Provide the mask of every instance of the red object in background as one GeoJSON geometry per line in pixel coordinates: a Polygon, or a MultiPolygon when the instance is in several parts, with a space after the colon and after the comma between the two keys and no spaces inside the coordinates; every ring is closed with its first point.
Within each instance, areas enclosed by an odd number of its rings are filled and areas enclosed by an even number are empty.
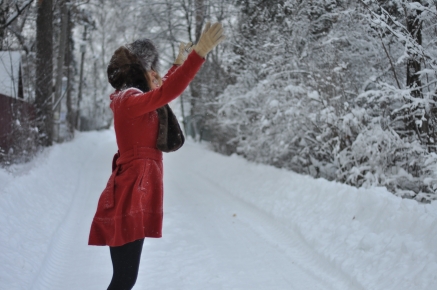
{"type": "Polygon", "coordinates": [[[26,126],[30,125],[29,121],[34,119],[35,115],[35,110],[33,105],[20,99],[14,98],[0,94],[0,147],[6,154],[15,144],[18,140],[14,140],[13,131],[13,124],[19,121],[21,126],[26,126]]]}

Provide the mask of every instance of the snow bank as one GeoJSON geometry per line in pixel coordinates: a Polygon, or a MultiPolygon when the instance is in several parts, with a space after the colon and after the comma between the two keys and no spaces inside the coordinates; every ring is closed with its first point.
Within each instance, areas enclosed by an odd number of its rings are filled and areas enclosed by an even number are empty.
{"type": "Polygon", "coordinates": [[[306,176],[264,165],[251,163],[238,156],[225,157],[190,143],[183,149],[193,151],[188,155],[193,157],[190,167],[195,167],[199,176],[220,180],[220,185],[239,198],[267,212],[294,230],[298,230],[308,243],[323,256],[332,261],[334,265],[357,280],[366,289],[435,289],[437,282],[437,201],[430,204],[420,204],[415,201],[398,198],[383,188],[359,189],[338,183],[306,176]]]}

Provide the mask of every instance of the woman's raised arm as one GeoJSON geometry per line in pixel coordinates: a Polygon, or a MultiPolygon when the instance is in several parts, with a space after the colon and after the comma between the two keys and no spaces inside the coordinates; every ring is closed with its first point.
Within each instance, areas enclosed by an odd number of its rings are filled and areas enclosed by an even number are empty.
{"type": "Polygon", "coordinates": [[[135,118],[157,109],[163,106],[181,95],[193,79],[205,60],[204,58],[200,57],[197,52],[192,51],[185,62],[180,67],[176,67],[174,72],[163,82],[162,86],[154,90],[143,93],[137,90],[126,90],[126,95],[122,96],[121,107],[128,111],[128,116],[135,118]]]}

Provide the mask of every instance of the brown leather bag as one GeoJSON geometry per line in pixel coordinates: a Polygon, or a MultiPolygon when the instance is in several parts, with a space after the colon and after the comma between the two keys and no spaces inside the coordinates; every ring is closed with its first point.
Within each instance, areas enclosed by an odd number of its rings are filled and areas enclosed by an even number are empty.
{"type": "Polygon", "coordinates": [[[177,150],[183,146],[185,139],[183,133],[181,129],[178,121],[176,117],[172,111],[169,104],[157,109],[159,124],[159,131],[156,145],[157,149],[163,152],[172,152],[177,150]]]}

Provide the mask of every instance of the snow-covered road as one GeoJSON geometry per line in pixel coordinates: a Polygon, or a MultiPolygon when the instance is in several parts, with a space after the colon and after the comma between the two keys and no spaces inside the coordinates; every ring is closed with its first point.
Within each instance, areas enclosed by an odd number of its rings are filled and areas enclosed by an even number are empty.
{"type": "MultiPolygon", "coordinates": [[[[322,180],[318,180],[262,165],[251,164],[238,157],[225,157],[211,152],[195,143],[188,142],[180,151],[165,155],[165,210],[163,238],[145,240],[137,286],[133,289],[191,289],[245,289],[339,289],[433,289],[437,281],[437,223],[436,204],[420,205],[414,202],[401,200],[382,190],[363,191],[322,180]]],[[[106,289],[111,277],[112,271],[108,247],[87,247],[89,228],[99,196],[109,176],[112,156],[116,149],[113,131],[81,133],[74,142],[55,146],[28,167],[17,167],[15,176],[0,170],[0,179],[6,186],[0,193],[0,260],[5,262],[0,265],[0,289],[39,289],[43,290],[106,289]]]]}
{"type": "MultiPolygon", "coordinates": [[[[265,213],[231,195],[220,183],[225,181],[195,171],[195,167],[189,165],[193,162],[192,155],[181,152],[167,155],[165,159],[166,176],[165,225],[163,239],[146,240],[141,263],[141,270],[136,289],[200,289],[261,289],[360,289],[349,285],[353,284],[347,276],[333,270],[291,229],[286,228],[265,213]]],[[[31,289],[51,290],[66,289],[105,289],[111,277],[110,261],[107,247],[90,247],[86,245],[90,222],[94,213],[99,194],[108,177],[110,156],[115,152],[112,140],[107,143],[103,142],[89,148],[89,157],[79,170],[83,173],[79,176],[72,203],[54,236],[44,262],[31,289]]]]}

